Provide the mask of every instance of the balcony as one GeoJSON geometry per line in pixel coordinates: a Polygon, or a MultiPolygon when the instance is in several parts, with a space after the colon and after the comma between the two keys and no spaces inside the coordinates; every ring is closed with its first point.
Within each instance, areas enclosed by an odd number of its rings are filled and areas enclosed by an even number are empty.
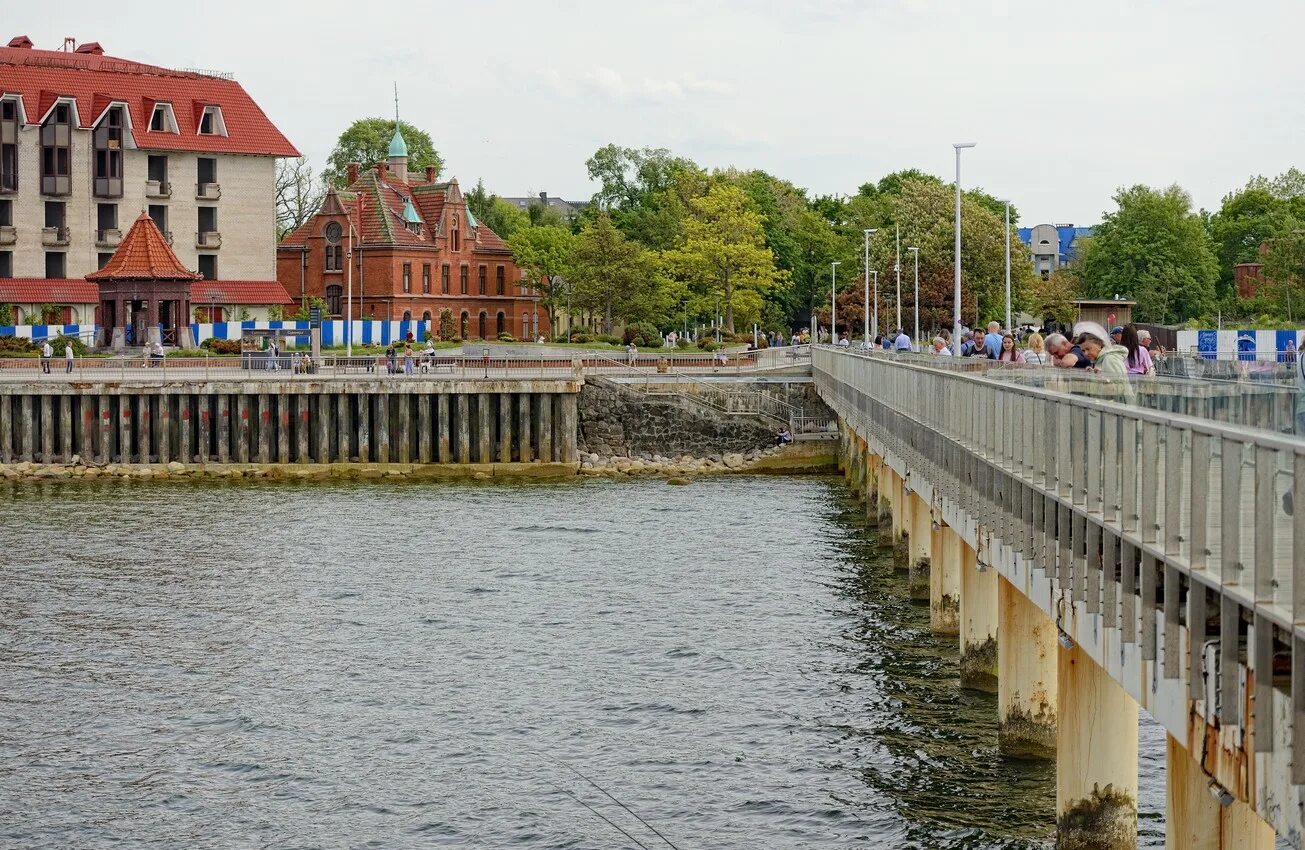
{"type": "Polygon", "coordinates": [[[171,197],[171,187],[169,182],[165,180],[147,180],[146,183],[145,193],[148,198],[155,199],[167,199],[171,197]]]}
{"type": "Polygon", "coordinates": [[[16,227],[11,225],[0,225],[0,246],[12,245],[16,244],[16,227]]]}
{"type": "Polygon", "coordinates": [[[96,248],[115,248],[120,244],[122,237],[121,229],[113,228],[107,229],[100,229],[96,231],[96,248]]]}
{"type": "Polygon", "coordinates": [[[215,201],[219,199],[221,195],[220,183],[206,183],[202,182],[196,184],[196,200],[204,200],[215,201]]]}
{"type": "Polygon", "coordinates": [[[70,233],[68,227],[44,227],[42,230],[42,244],[46,247],[64,247],[69,245],[70,241],[70,233]]]}
{"type": "Polygon", "coordinates": [[[214,231],[198,231],[196,237],[196,247],[203,249],[216,249],[221,247],[221,236],[220,232],[214,231]]]}

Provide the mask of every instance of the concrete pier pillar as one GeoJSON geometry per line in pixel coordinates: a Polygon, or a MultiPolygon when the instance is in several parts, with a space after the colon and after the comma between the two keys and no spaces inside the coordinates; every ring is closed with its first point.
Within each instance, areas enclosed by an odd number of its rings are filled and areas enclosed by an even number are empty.
{"type": "Polygon", "coordinates": [[[512,393],[499,393],[498,398],[498,434],[497,457],[499,463],[510,463],[512,459],[512,425],[513,421],[512,410],[512,393]]]}
{"type": "Polygon", "coordinates": [[[0,463],[12,463],[14,454],[13,447],[13,426],[12,397],[8,395],[0,395],[0,463]]]}
{"type": "Polygon", "coordinates": [[[1169,734],[1167,741],[1166,790],[1167,802],[1165,847],[1170,850],[1273,850],[1275,843],[1274,829],[1258,816],[1251,806],[1240,799],[1222,807],[1209,790],[1210,778],[1176,738],[1169,734]]]}
{"type": "Polygon", "coordinates": [[[296,450],[294,462],[304,464],[311,462],[310,445],[311,423],[311,396],[305,394],[295,395],[295,401],[293,413],[296,419],[295,433],[296,437],[296,450]]]}
{"type": "Polygon", "coordinates": [[[195,453],[200,463],[208,463],[211,457],[211,435],[212,415],[210,409],[210,395],[197,395],[196,399],[197,407],[195,414],[197,420],[196,424],[197,444],[195,453]]]}
{"type": "Polygon", "coordinates": [[[454,414],[456,430],[456,444],[457,462],[461,464],[467,464],[471,462],[470,416],[469,412],[470,408],[468,394],[457,394],[454,414]]]}
{"type": "Polygon", "coordinates": [[[1057,680],[1058,704],[1062,709],[1057,720],[1057,847],[1066,850],[1120,850],[1137,847],[1138,737],[1138,706],[1131,696],[1076,644],[1069,649],[1058,647],[1057,680]]]}
{"type": "Polygon", "coordinates": [[[153,424],[153,417],[151,409],[151,395],[142,392],[134,398],[136,405],[135,418],[136,426],[138,462],[144,464],[150,463],[153,452],[152,436],[153,424]]]}
{"type": "Polygon", "coordinates": [[[912,504],[907,492],[906,484],[902,476],[894,475],[895,490],[893,497],[893,560],[896,568],[903,571],[909,570],[910,562],[910,542],[912,519],[911,513],[912,504]]]}
{"type": "Polygon", "coordinates": [[[240,463],[249,463],[251,458],[251,448],[252,426],[250,403],[250,396],[242,392],[237,398],[237,430],[236,460],[240,463]]]}
{"type": "Polygon", "coordinates": [[[533,458],[532,403],[533,399],[531,393],[518,394],[518,426],[517,430],[518,450],[518,456],[521,463],[530,463],[533,458]]]}
{"type": "Polygon", "coordinates": [[[333,408],[331,394],[323,393],[317,396],[316,437],[316,462],[321,463],[330,463],[332,456],[331,450],[332,420],[331,412],[333,408]]]}
{"type": "Polygon", "coordinates": [[[492,395],[488,393],[479,393],[477,397],[477,430],[478,434],[477,447],[477,463],[492,463],[494,459],[493,453],[492,432],[494,417],[491,406],[492,395]]]}
{"type": "Polygon", "coordinates": [[[222,393],[217,396],[217,459],[219,463],[225,464],[230,462],[231,435],[232,431],[231,398],[228,394],[222,393]]]}
{"type": "Polygon", "coordinates": [[[396,445],[393,459],[398,463],[407,464],[411,462],[411,445],[410,402],[412,396],[406,393],[397,396],[397,411],[396,416],[397,432],[395,436],[396,445]]]}
{"type": "Polygon", "coordinates": [[[980,572],[977,567],[977,552],[956,534],[960,552],[961,595],[960,600],[960,682],[962,687],[992,693],[998,692],[998,604],[997,573],[991,569],[980,572]]]}
{"type": "Polygon", "coordinates": [[[47,394],[42,394],[39,398],[40,420],[40,435],[41,459],[45,464],[54,462],[55,440],[55,429],[54,416],[52,411],[53,403],[53,397],[47,394]]]}
{"type": "MultiPolygon", "coordinates": [[[[352,442],[353,431],[350,420],[350,398],[348,394],[343,392],[336,395],[336,425],[338,445],[335,458],[338,462],[347,463],[350,459],[353,449],[352,442]]],[[[360,407],[359,412],[361,417],[366,408],[360,407]]]]}
{"type": "Polygon", "coordinates": [[[172,419],[171,410],[172,396],[167,394],[159,394],[158,399],[157,441],[158,451],[158,463],[165,464],[171,461],[172,442],[171,437],[172,419]]]}
{"type": "Polygon", "coordinates": [[[933,537],[931,507],[917,494],[911,492],[904,501],[910,505],[908,593],[912,600],[930,601],[930,577],[932,569],[932,545],[933,537]]]}
{"type": "Polygon", "coordinates": [[[302,397],[283,393],[278,395],[276,408],[277,462],[284,464],[291,462],[291,454],[292,406],[302,397]]]}
{"type": "Polygon", "coordinates": [[[371,461],[373,455],[371,450],[372,436],[372,395],[367,393],[357,394],[358,418],[356,431],[358,443],[358,455],[359,461],[366,463],[371,461]]]}
{"type": "Polygon", "coordinates": [[[70,463],[74,453],[74,421],[73,411],[74,395],[64,395],[56,398],[59,404],[60,441],[59,452],[60,458],[63,463],[70,463]]]}
{"type": "Polygon", "coordinates": [[[390,463],[396,455],[392,450],[390,435],[390,393],[376,393],[374,399],[374,423],[377,461],[381,463],[390,463]]]}
{"type": "Polygon", "coordinates": [[[998,710],[999,714],[998,741],[1000,747],[1006,754],[1028,758],[1055,758],[1057,738],[1057,630],[1051,619],[1019,590],[1003,578],[998,577],[998,710]]]}
{"type": "Polygon", "coordinates": [[[257,459],[260,464],[267,464],[271,462],[271,444],[273,420],[270,405],[270,395],[263,393],[256,397],[257,409],[257,442],[258,448],[257,459]]]}
{"type": "Polygon", "coordinates": [[[178,430],[179,442],[178,451],[180,463],[191,463],[193,458],[192,431],[193,406],[195,397],[189,394],[184,394],[178,397],[178,430]]]}
{"type": "Polygon", "coordinates": [[[542,393],[537,395],[538,401],[538,454],[541,462],[548,463],[554,461],[553,446],[553,395],[549,393],[542,393]]]}
{"type": "Polygon", "coordinates": [[[558,429],[559,443],[559,460],[565,463],[575,463],[578,459],[578,394],[564,394],[559,397],[559,425],[558,429]]]}
{"type": "Polygon", "coordinates": [[[452,463],[451,444],[450,399],[448,394],[442,393],[437,396],[437,421],[438,451],[438,462],[442,464],[452,463]]]}
{"type": "Polygon", "coordinates": [[[877,476],[876,525],[879,535],[879,542],[881,547],[892,547],[892,528],[893,524],[891,503],[893,488],[894,473],[883,458],[876,458],[877,476]]]}
{"type": "Polygon", "coordinates": [[[954,530],[939,521],[932,529],[931,542],[932,561],[929,578],[930,621],[932,631],[937,634],[958,635],[960,630],[959,623],[961,552],[961,540],[954,530]]]}
{"type": "Polygon", "coordinates": [[[30,462],[35,461],[35,432],[33,420],[33,411],[32,396],[24,393],[20,398],[17,425],[18,434],[15,442],[18,447],[17,460],[30,462]]]}
{"type": "Polygon", "coordinates": [[[98,410],[97,414],[99,438],[99,451],[97,456],[100,463],[106,464],[112,461],[112,447],[113,423],[110,399],[109,395],[100,395],[98,399],[98,410]]]}
{"type": "Polygon", "coordinates": [[[867,527],[876,528],[878,523],[879,474],[877,458],[866,446],[863,454],[866,472],[865,478],[866,486],[864,502],[867,527]]]}
{"type": "MultiPolygon", "coordinates": [[[[80,399],[79,413],[80,422],[77,432],[76,452],[86,461],[93,460],[96,456],[97,417],[96,412],[97,396],[83,395],[80,399]]],[[[0,397],[0,403],[6,400],[0,397]]]]}
{"type": "Polygon", "coordinates": [[[123,394],[118,397],[119,411],[118,457],[120,463],[128,464],[132,462],[132,452],[133,432],[132,428],[133,406],[134,396],[123,394]]]}
{"type": "Polygon", "coordinates": [[[427,464],[432,462],[432,423],[431,408],[433,399],[428,393],[422,393],[415,397],[417,409],[418,449],[418,463],[427,464]]]}

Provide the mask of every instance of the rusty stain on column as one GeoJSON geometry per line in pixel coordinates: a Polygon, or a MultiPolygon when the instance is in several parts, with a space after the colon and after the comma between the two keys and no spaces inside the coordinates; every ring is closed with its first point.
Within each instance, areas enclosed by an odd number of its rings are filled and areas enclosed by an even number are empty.
{"type": "Polygon", "coordinates": [[[170,432],[172,421],[170,408],[172,396],[165,394],[159,394],[158,399],[159,412],[157,425],[158,435],[158,463],[167,464],[171,459],[171,437],[170,432]]]}
{"type": "Polygon", "coordinates": [[[132,462],[132,402],[135,396],[124,394],[119,396],[119,431],[118,454],[120,463],[128,464],[132,462]]]}
{"type": "Polygon", "coordinates": [[[75,396],[67,394],[58,397],[60,430],[60,458],[63,463],[71,463],[74,453],[74,424],[73,407],[75,396]]]}
{"type": "Polygon", "coordinates": [[[310,446],[311,422],[310,412],[312,396],[304,392],[295,396],[296,436],[296,454],[293,462],[304,464],[311,463],[310,446]]]}
{"type": "Polygon", "coordinates": [[[350,462],[352,447],[352,433],[350,425],[350,396],[346,393],[342,392],[336,395],[336,410],[337,416],[336,427],[338,443],[336,454],[336,459],[340,462],[350,462]]]}
{"type": "Polygon", "coordinates": [[[251,413],[249,400],[250,396],[242,392],[237,398],[237,433],[236,460],[240,463],[249,463],[251,456],[251,442],[252,430],[251,413]]]}
{"type": "Polygon", "coordinates": [[[102,393],[99,397],[98,413],[100,442],[98,456],[100,464],[108,464],[112,458],[112,446],[113,424],[110,396],[102,393]]]}
{"type": "Polygon", "coordinates": [[[263,393],[257,396],[258,462],[262,464],[271,463],[271,435],[273,421],[270,406],[270,394],[263,393]]]}
{"type": "Polygon", "coordinates": [[[179,408],[178,413],[179,449],[180,461],[187,464],[191,463],[193,458],[192,443],[192,414],[195,397],[189,394],[184,394],[178,397],[179,408]]]}
{"type": "Polygon", "coordinates": [[[8,395],[0,395],[0,463],[9,464],[13,459],[13,430],[12,397],[8,395]]]}
{"type": "Polygon", "coordinates": [[[327,393],[322,393],[317,396],[317,414],[316,427],[317,439],[316,452],[317,450],[316,461],[323,464],[331,462],[331,436],[333,432],[331,412],[333,408],[331,396],[327,393]]]}
{"type": "Polygon", "coordinates": [[[371,429],[371,393],[359,393],[357,396],[358,416],[357,432],[358,438],[358,458],[360,462],[367,463],[371,461],[372,454],[371,449],[371,429]]]}

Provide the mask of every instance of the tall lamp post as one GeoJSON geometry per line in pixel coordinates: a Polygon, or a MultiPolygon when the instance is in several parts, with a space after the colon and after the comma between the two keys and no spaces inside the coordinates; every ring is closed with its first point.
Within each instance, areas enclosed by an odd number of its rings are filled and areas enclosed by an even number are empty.
{"type": "Polygon", "coordinates": [[[1011,264],[1010,241],[1010,199],[1004,199],[1005,209],[1005,328],[1007,332],[1011,332],[1012,328],[1011,291],[1011,264]]]}
{"type": "Polygon", "coordinates": [[[900,225],[896,225],[896,249],[894,267],[896,278],[896,323],[895,330],[899,330],[902,328],[901,309],[900,252],[901,251],[900,238],[900,225]]]}
{"type": "Polygon", "coordinates": [[[919,247],[908,247],[907,250],[913,254],[914,258],[914,338],[917,345],[920,344],[919,305],[919,292],[918,271],[919,247]]]}
{"type": "Polygon", "coordinates": [[[831,342],[837,345],[836,328],[836,268],[842,261],[832,261],[831,266],[831,342]]]}
{"type": "Polygon", "coordinates": [[[962,150],[975,147],[977,142],[953,143],[956,161],[954,237],[954,273],[953,354],[959,357],[961,353],[961,329],[962,325],[961,314],[961,197],[960,162],[962,150]]]}
{"type": "MultiPolygon", "coordinates": [[[[870,319],[870,280],[869,257],[869,243],[871,235],[876,232],[877,228],[865,228],[864,232],[864,292],[863,307],[864,315],[863,330],[865,346],[868,350],[871,332],[870,319]]],[[[875,321],[875,332],[877,335],[877,315],[875,321]]],[[[877,286],[876,288],[876,310],[877,308],[877,286]]]]}

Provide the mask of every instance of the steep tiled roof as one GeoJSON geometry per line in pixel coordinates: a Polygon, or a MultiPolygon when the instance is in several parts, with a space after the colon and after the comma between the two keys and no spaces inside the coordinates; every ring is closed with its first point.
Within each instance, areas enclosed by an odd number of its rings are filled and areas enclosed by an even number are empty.
{"type": "Polygon", "coordinates": [[[277,281],[237,280],[219,280],[215,281],[196,281],[191,284],[191,302],[193,307],[215,302],[219,305],[291,305],[295,303],[282,284],[277,281]]]}
{"type": "Polygon", "coordinates": [[[139,148],[271,155],[293,157],[300,153],[273,124],[238,82],[218,76],[172,70],[95,53],[51,51],[12,46],[0,48],[0,88],[5,93],[22,95],[27,123],[37,124],[59,97],[75,98],[80,126],[88,129],[111,101],[126,103],[134,142],[139,148]],[[171,103],[179,133],[148,131],[155,102],[171,103]],[[206,105],[220,106],[227,136],[197,134],[200,115],[206,105]]]}
{"type": "Polygon", "coordinates": [[[107,264],[101,269],[86,276],[88,280],[190,280],[202,278],[200,274],[186,269],[178,259],[151,218],[146,213],[142,212],[124,237],[107,264]]]}
{"type": "Polygon", "coordinates": [[[74,304],[94,304],[99,302],[99,288],[97,284],[80,279],[10,278],[0,279],[0,303],[69,305],[74,304]]]}

